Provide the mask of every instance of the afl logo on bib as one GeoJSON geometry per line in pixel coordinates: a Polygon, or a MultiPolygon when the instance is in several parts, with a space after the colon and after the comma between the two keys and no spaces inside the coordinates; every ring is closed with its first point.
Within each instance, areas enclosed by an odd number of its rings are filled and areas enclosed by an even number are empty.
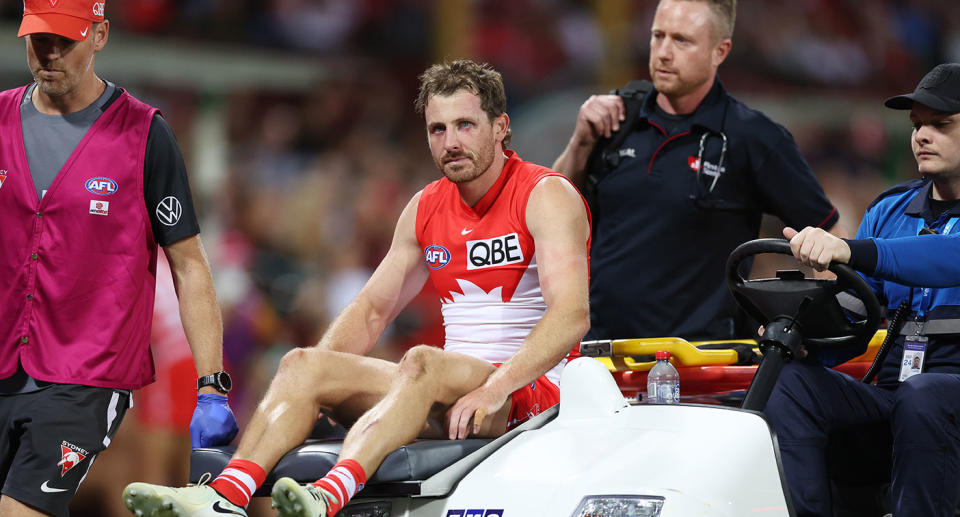
{"type": "Polygon", "coordinates": [[[471,270],[519,263],[524,260],[517,232],[507,235],[481,240],[467,241],[468,262],[467,269],[471,270]]]}
{"type": "Polygon", "coordinates": [[[436,245],[430,245],[425,250],[425,261],[429,268],[434,269],[440,269],[449,263],[450,259],[450,254],[448,250],[442,246],[436,245]]]}
{"type": "Polygon", "coordinates": [[[97,177],[86,180],[85,187],[90,193],[107,196],[113,194],[117,191],[118,187],[117,183],[112,179],[104,177],[97,177]]]}

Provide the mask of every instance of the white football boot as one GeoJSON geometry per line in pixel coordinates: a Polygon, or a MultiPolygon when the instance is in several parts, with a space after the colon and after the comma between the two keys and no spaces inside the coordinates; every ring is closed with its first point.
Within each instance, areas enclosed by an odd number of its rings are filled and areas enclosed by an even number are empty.
{"type": "Polygon", "coordinates": [[[233,504],[207,485],[201,485],[176,488],[137,482],[128,485],[123,492],[123,501],[127,508],[137,517],[210,517],[247,516],[245,509],[233,504]]]}
{"type": "Polygon", "coordinates": [[[273,502],[272,506],[277,509],[280,517],[327,517],[327,510],[332,500],[336,504],[336,497],[324,490],[314,485],[302,485],[287,476],[277,480],[274,485],[271,494],[273,502]]]}

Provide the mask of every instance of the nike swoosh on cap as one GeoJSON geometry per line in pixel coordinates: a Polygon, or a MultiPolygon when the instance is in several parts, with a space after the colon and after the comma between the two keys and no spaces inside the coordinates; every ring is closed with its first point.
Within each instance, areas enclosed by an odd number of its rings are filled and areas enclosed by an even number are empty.
{"type": "Polygon", "coordinates": [[[55,493],[67,491],[68,489],[57,488],[49,487],[48,484],[49,481],[45,481],[41,486],[41,491],[45,492],[46,493],[55,493]]]}

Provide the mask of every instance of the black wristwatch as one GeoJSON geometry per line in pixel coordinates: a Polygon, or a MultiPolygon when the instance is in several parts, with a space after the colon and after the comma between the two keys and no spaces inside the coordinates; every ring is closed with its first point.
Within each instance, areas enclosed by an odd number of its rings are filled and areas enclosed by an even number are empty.
{"type": "Polygon", "coordinates": [[[221,371],[198,378],[197,383],[197,390],[207,386],[213,386],[218,391],[224,394],[226,394],[230,392],[232,388],[232,380],[229,374],[225,371],[221,371]]]}

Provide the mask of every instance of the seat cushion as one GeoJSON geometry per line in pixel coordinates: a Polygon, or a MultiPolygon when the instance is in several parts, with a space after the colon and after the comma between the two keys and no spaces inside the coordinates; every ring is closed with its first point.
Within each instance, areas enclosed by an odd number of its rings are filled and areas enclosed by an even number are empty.
{"type": "MultiPolygon", "coordinates": [[[[389,454],[376,472],[368,481],[367,486],[383,483],[416,482],[426,479],[487,444],[490,439],[468,439],[464,440],[419,440],[398,449],[389,454]]],[[[303,483],[313,482],[327,473],[336,462],[342,445],[342,440],[334,439],[310,440],[286,454],[268,475],[266,481],[256,495],[267,495],[274,481],[281,477],[289,477],[303,483]]],[[[236,450],[236,446],[194,449],[191,454],[190,483],[196,483],[208,472],[212,478],[222,471],[236,450]]]]}

